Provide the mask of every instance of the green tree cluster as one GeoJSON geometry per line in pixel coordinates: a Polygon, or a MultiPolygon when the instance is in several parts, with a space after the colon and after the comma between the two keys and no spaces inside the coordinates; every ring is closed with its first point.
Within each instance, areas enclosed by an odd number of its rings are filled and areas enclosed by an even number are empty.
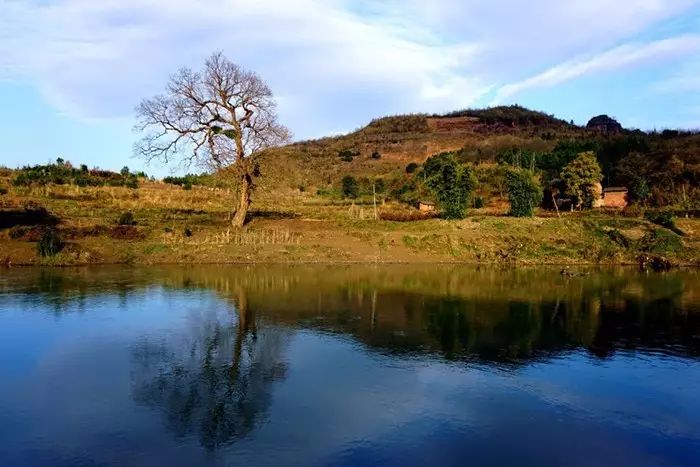
{"type": "Polygon", "coordinates": [[[513,167],[506,172],[506,185],[511,208],[510,215],[516,217],[529,217],[533,216],[535,208],[541,203],[543,194],[542,188],[538,180],[531,171],[524,169],[513,167]]]}
{"type": "Polygon", "coordinates": [[[603,178],[602,172],[595,153],[591,151],[587,151],[581,153],[563,168],[561,173],[561,177],[566,187],[566,192],[574,201],[574,205],[578,208],[591,208],[596,196],[595,185],[601,182],[603,178]]]}
{"type": "Polygon", "coordinates": [[[465,217],[472,193],[477,185],[477,180],[471,168],[458,162],[454,154],[450,153],[444,153],[428,159],[424,165],[423,173],[426,185],[431,190],[444,217],[448,219],[461,219],[465,217]]]}
{"type": "Polygon", "coordinates": [[[138,188],[137,174],[122,171],[118,173],[110,171],[97,169],[88,170],[86,165],[81,165],[79,169],[75,168],[68,162],[59,157],[54,164],[26,166],[19,170],[13,181],[14,186],[30,186],[34,185],[43,186],[49,184],[87,186],[124,186],[130,188],[138,188]]]}

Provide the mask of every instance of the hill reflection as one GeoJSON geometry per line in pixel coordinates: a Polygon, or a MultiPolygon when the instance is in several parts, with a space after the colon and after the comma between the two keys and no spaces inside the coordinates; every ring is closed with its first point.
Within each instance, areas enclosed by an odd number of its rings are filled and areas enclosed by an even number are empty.
{"type": "MultiPolygon", "coordinates": [[[[29,294],[27,300],[40,296],[60,314],[91,295],[116,295],[127,303],[130,294],[156,287],[180,291],[208,289],[230,303],[234,314],[244,302],[250,321],[260,322],[260,328],[285,327],[292,330],[307,328],[350,335],[370,347],[382,352],[432,352],[450,360],[458,359],[513,362],[548,356],[580,347],[599,357],[606,357],[619,350],[659,351],[691,356],[700,355],[700,275],[695,271],[678,271],[661,275],[647,275],[624,269],[591,271],[585,277],[563,278],[552,268],[509,269],[505,270],[439,266],[258,267],[203,267],[113,268],[58,270],[10,270],[0,275],[0,288],[29,294]]],[[[225,329],[211,329],[215,335],[228,335],[225,329]]],[[[238,341],[243,339],[238,329],[235,334],[238,341]]]]}

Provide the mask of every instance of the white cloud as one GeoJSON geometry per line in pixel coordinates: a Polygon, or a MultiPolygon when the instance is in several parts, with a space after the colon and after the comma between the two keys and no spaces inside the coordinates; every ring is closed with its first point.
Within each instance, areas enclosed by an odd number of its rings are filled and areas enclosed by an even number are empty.
{"type": "MultiPolygon", "coordinates": [[[[169,74],[182,65],[197,66],[214,50],[222,50],[233,60],[262,74],[279,97],[281,118],[301,137],[316,136],[340,127],[351,128],[377,115],[400,112],[449,110],[476,104],[499,84],[520,79],[572,56],[600,53],[697,4],[700,0],[571,0],[564,2],[556,0],[466,0],[384,0],[380,1],[322,0],[184,0],[0,0],[0,77],[34,85],[57,110],[80,119],[129,118],[137,101],[161,90],[169,74]]],[[[535,86],[557,84],[595,70],[612,69],[614,61],[640,62],[645,59],[630,46],[621,46],[586,60],[567,62],[537,76],[500,88],[501,98],[535,86]]],[[[644,45],[652,58],[675,46],[688,50],[688,37],[644,45]]]]}
{"type": "MultiPolygon", "coordinates": [[[[129,114],[138,100],[161,89],[167,76],[181,65],[198,66],[211,51],[222,49],[232,59],[261,73],[285,101],[301,100],[307,109],[325,98],[343,101],[342,94],[364,91],[385,93],[397,100],[401,92],[400,111],[471,104],[489,88],[476,77],[464,74],[462,68],[478,50],[475,44],[438,44],[412,40],[402,26],[391,27],[346,11],[337,4],[312,0],[252,2],[232,0],[173,2],[168,0],[122,1],[63,0],[49,5],[0,0],[4,18],[2,26],[11,25],[10,32],[0,37],[0,62],[6,78],[31,81],[41,90],[46,99],[62,111],[79,117],[116,117],[129,114]]],[[[282,112],[294,115],[295,109],[282,108],[282,112]]]]}
{"type": "Polygon", "coordinates": [[[626,44],[594,56],[565,62],[524,80],[502,86],[497,92],[493,103],[499,103],[528,89],[550,87],[587,75],[621,69],[644,64],[656,63],[660,61],[689,55],[700,52],[700,35],[688,35],[680,37],[655,41],[645,44],[626,44]]]}

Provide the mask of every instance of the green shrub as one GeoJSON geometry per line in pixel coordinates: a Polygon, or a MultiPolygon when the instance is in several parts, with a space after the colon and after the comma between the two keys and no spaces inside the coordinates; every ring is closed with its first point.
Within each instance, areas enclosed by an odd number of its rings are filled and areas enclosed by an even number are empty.
{"type": "Polygon", "coordinates": [[[119,218],[117,224],[123,226],[131,226],[136,224],[133,213],[128,211],[123,213],[122,213],[119,218]]]}
{"type": "Polygon", "coordinates": [[[375,151],[374,151],[371,156],[372,159],[377,160],[381,159],[381,154],[379,152],[375,151]]]}
{"type": "Polygon", "coordinates": [[[359,186],[356,179],[348,174],[347,176],[343,177],[341,190],[344,197],[349,198],[357,198],[359,195],[359,186]]]}
{"type": "Polygon", "coordinates": [[[661,226],[670,230],[681,236],[685,235],[683,231],[675,225],[675,218],[672,212],[667,210],[660,211],[645,211],[645,218],[650,222],[657,225],[661,226]]]}
{"type": "Polygon", "coordinates": [[[524,169],[512,168],[506,172],[506,187],[511,206],[510,215],[516,217],[529,217],[533,216],[535,207],[539,205],[542,199],[543,193],[542,188],[538,181],[530,171],[524,169]]]}
{"type": "Polygon", "coordinates": [[[654,229],[643,236],[639,241],[639,249],[645,252],[659,254],[680,253],[683,249],[683,244],[680,237],[674,233],[659,229],[654,229]]]}
{"type": "Polygon", "coordinates": [[[14,186],[23,186],[55,184],[59,185],[68,184],[74,184],[80,186],[126,186],[132,188],[136,188],[136,176],[132,174],[115,172],[97,169],[89,170],[85,164],[81,165],[79,169],[74,168],[68,163],[62,160],[55,164],[27,166],[19,170],[13,181],[14,186]]]}
{"type": "MultiPolygon", "coordinates": [[[[182,186],[189,184],[193,186],[205,186],[218,187],[220,188],[225,186],[225,182],[213,175],[205,173],[200,174],[187,174],[183,176],[170,176],[163,178],[162,182],[173,185],[182,186]]],[[[137,178],[147,178],[146,174],[142,172],[138,172],[137,178]]]]}
{"type": "Polygon", "coordinates": [[[64,245],[58,233],[53,229],[46,229],[42,235],[37,245],[37,252],[42,257],[51,257],[56,255],[62,250],[64,245]]]}
{"type": "Polygon", "coordinates": [[[478,196],[474,198],[473,207],[476,209],[480,209],[484,207],[485,205],[485,201],[483,197],[479,196],[478,196]]]}
{"type": "Polygon", "coordinates": [[[124,186],[131,189],[138,189],[138,181],[136,177],[135,176],[131,176],[124,182],[124,186]]]}
{"type": "Polygon", "coordinates": [[[186,237],[190,237],[193,235],[193,231],[189,227],[185,227],[183,231],[184,236],[186,237]]]}
{"type": "Polygon", "coordinates": [[[640,177],[636,177],[630,187],[628,194],[631,200],[638,203],[644,204],[650,196],[651,192],[650,188],[646,179],[640,177]]]}
{"type": "Polygon", "coordinates": [[[408,164],[405,169],[406,173],[411,174],[415,172],[419,167],[419,166],[416,162],[412,162],[408,164]]]}
{"type": "Polygon", "coordinates": [[[0,195],[6,195],[8,193],[8,189],[4,187],[0,186],[0,195]]]}
{"type": "Polygon", "coordinates": [[[386,190],[386,186],[383,178],[377,178],[374,182],[374,189],[376,193],[384,193],[386,190]]]}
{"type": "Polygon", "coordinates": [[[426,185],[431,190],[444,217],[448,219],[461,219],[465,217],[471,194],[476,186],[477,180],[470,167],[458,163],[454,154],[446,153],[429,158],[424,165],[426,185]]]}
{"type": "Polygon", "coordinates": [[[342,161],[347,162],[351,162],[358,154],[356,151],[349,149],[343,149],[338,152],[338,156],[342,161]]]}
{"type": "Polygon", "coordinates": [[[188,181],[182,185],[183,190],[187,191],[192,190],[192,184],[188,181]]]}

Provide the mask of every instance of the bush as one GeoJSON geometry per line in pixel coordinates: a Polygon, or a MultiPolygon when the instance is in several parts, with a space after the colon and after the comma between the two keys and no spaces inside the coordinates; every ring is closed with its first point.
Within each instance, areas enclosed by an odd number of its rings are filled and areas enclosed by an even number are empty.
{"type": "Polygon", "coordinates": [[[37,245],[37,252],[42,257],[50,257],[54,256],[60,252],[64,245],[58,233],[53,229],[46,229],[42,235],[37,245]]]}
{"type": "Polygon", "coordinates": [[[183,190],[187,191],[192,190],[192,184],[188,181],[182,185],[183,190]]]}
{"type": "Polygon", "coordinates": [[[651,193],[647,180],[641,177],[636,177],[630,187],[628,195],[633,202],[644,204],[649,197],[651,193]]]}
{"type": "Polygon", "coordinates": [[[339,151],[338,155],[341,160],[347,162],[351,162],[354,158],[354,157],[358,155],[356,151],[349,149],[344,149],[339,151]]]}
{"type": "Polygon", "coordinates": [[[185,227],[183,231],[184,236],[186,237],[190,237],[193,235],[193,231],[188,227],[185,227]]]}
{"type": "Polygon", "coordinates": [[[543,194],[542,188],[538,181],[530,171],[524,169],[512,168],[506,172],[506,187],[511,206],[510,215],[516,217],[529,217],[533,216],[535,207],[541,203],[543,194]]]}
{"type": "Polygon", "coordinates": [[[411,174],[415,172],[419,167],[418,163],[412,162],[408,164],[405,169],[406,173],[411,174]]]}
{"type": "Polygon", "coordinates": [[[645,218],[650,222],[668,229],[679,235],[683,236],[684,232],[676,226],[675,221],[674,214],[670,211],[646,211],[645,214],[645,218]]]}
{"type": "Polygon", "coordinates": [[[6,195],[8,192],[7,188],[0,186],[0,195],[6,195]]]}
{"type": "MultiPolygon", "coordinates": [[[[220,180],[218,180],[214,175],[204,173],[202,174],[187,174],[183,176],[170,176],[163,178],[163,182],[172,185],[183,186],[187,184],[194,186],[198,185],[203,186],[221,187],[225,184],[220,180]]],[[[140,178],[142,173],[144,179],[147,177],[145,173],[141,172],[136,176],[140,178]]]]}
{"type": "Polygon", "coordinates": [[[59,185],[68,184],[74,184],[80,186],[126,186],[132,188],[136,188],[136,177],[132,174],[124,173],[119,173],[97,169],[89,170],[85,164],[82,164],[79,169],[73,168],[71,164],[61,160],[54,164],[38,165],[31,167],[27,166],[19,170],[13,181],[14,186],[23,186],[55,184],[59,185]]]}
{"type": "Polygon", "coordinates": [[[639,250],[650,253],[659,254],[680,253],[683,249],[683,244],[680,237],[670,232],[659,229],[656,229],[645,234],[639,241],[639,250]]]}
{"type": "Polygon", "coordinates": [[[381,159],[381,154],[379,152],[375,151],[374,151],[371,156],[372,159],[377,160],[381,159]]]}
{"type": "Polygon", "coordinates": [[[465,217],[471,194],[476,186],[477,181],[470,167],[458,163],[454,154],[446,153],[429,158],[424,165],[424,169],[426,177],[426,184],[432,192],[445,218],[450,219],[461,219],[465,217]]]}
{"type": "Polygon", "coordinates": [[[484,207],[485,205],[485,201],[483,197],[479,196],[478,196],[474,198],[473,207],[476,209],[480,209],[484,207]]]}
{"type": "Polygon", "coordinates": [[[376,193],[384,193],[386,190],[386,186],[383,178],[377,178],[374,183],[374,189],[376,193]]]}
{"type": "Polygon", "coordinates": [[[135,176],[131,176],[124,182],[124,186],[131,189],[138,189],[138,181],[136,177],[135,176]]]}
{"type": "Polygon", "coordinates": [[[117,223],[121,226],[131,226],[136,224],[133,213],[131,212],[125,212],[120,215],[120,216],[117,223]]]}
{"type": "Polygon", "coordinates": [[[347,176],[343,177],[342,182],[342,188],[341,188],[343,196],[347,198],[357,198],[359,195],[359,186],[356,179],[348,174],[347,176]]]}

